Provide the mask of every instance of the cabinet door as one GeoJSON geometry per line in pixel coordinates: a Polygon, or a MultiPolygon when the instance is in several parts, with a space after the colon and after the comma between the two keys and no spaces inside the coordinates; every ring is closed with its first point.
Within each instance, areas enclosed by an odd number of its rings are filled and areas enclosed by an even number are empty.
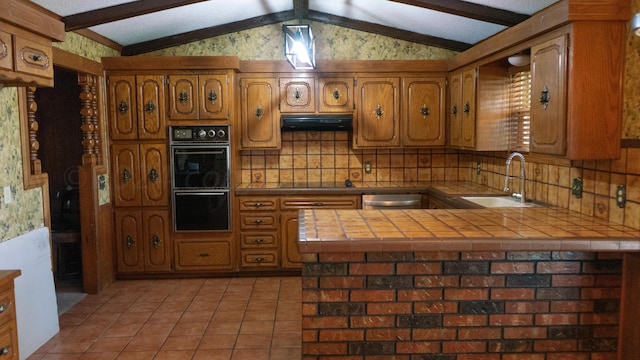
{"type": "Polygon", "coordinates": [[[130,140],[137,139],[138,135],[136,108],[135,76],[108,76],[108,107],[111,135],[112,140],[130,140]]]}
{"type": "Polygon", "coordinates": [[[281,224],[282,256],[282,268],[301,268],[302,264],[302,258],[297,248],[298,234],[298,213],[296,212],[281,213],[281,224]]]}
{"type": "Polygon", "coordinates": [[[462,72],[457,72],[459,73],[452,74],[450,78],[449,101],[449,146],[458,148],[462,146],[462,106],[461,108],[462,100],[462,72]]]}
{"type": "Polygon", "coordinates": [[[462,107],[461,122],[461,137],[462,147],[471,149],[475,147],[476,121],[476,103],[475,99],[476,87],[476,68],[464,71],[462,75],[462,94],[461,103],[462,107]]]}
{"type": "Polygon", "coordinates": [[[230,99],[228,81],[228,74],[207,74],[207,75],[198,75],[198,87],[199,95],[198,99],[199,105],[199,119],[228,119],[230,114],[230,99]]]}
{"type": "Polygon", "coordinates": [[[566,37],[562,36],[532,47],[531,51],[532,67],[531,136],[530,151],[538,153],[561,155],[565,153],[566,125],[565,99],[566,95],[566,37]]]}
{"type": "Polygon", "coordinates": [[[279,79],[280,93],[280,111],[283,113],[294,113],[315,112],[315,107],[314,95],[315,87],[315,79],[311,77],[289,78],[284,77],[279,79]]]}
{"type": "Polygon", "coordinates": [[[140,177],[142,185],[142,191],[141,204],[147,206],[162,206],[168,204],[168,194],[169,186],[166,155],[166,145],[162,144],[145,144],[140,146],[140,177]]]}
{"type": "Polygon", "coordinates": [[[141,219],[141,215],[139,211],[116,210],[115,215],[115,225],[117,268],[117,272],[137,272],[144,271],[144,254],[143,245],[141,238],[140,229],[142,228],[141,219]]]}
{"type": "Polygon", "coordinates": [[[178,120],[185,119],[189,119],[194,120],[198,119],[197,90],[197,75],[176,75],[174,76],[169,76],[169,118],[178,120]]]}
{"type": "Polygon", "coordinates": [[[13,70],[13,54],[12,35],[6,32],[0,31],[0,69],[5,69],[10,71],[13,70]]]}
{"type": "Polygon", "coordinates": [[[323,112],[346,113],[353,112],[354,108],[353,103],[353,78],[325,78],[319,77],[318,82],[319,100],[318,111],[323,112]]]}
{"type": "Polygon", "coordinates": [[[275,149],[280,148],[280,115],[277,109],[277,89],[276,80],[271,78],[247,78],[241,80],[241,146],[244,148],[256,148],[275,149]]]}
{"type": "Polygon", "coordinates": [[[358,94],[357,127],[355,143],[359,147],[391,147],[399,145],[399,104],[398,100],[399,90],[399,78],[359,78],[357,88],[358,94]]]}
{"type": "Polygon", "coordinates": [[[138,138],[143,139],[166,139],[165,116],[166,112],[165,107],[165,97],[164,76],[151,75],[149,76],[136,76],[136,83],[138,91],[137,95],[138,107],[137,111],[138,119],[138,138]]]}
{"type": "Polygon", "coordinates": [[[139,152],[138,145],[132,144],[114,144],[112,147],[112,157],[114,192],[114,202],[116,206],[139,206],[141,203],[141,190],[139,174],[139,152]]]}
{"type": "Polygon", "coordinates": [[[144,265],[145,271],[171,271],[171,252],[172,246],[169,234],[169,211],[155,211],[147,210],[143,211],[144,223],[144,227],[142,233],[142,238],[144,242],[144,265]]]}
{"type": "Polygon", "coordinates": [[[445,78],[405,78],[403,81],[403,100],[404,108],[403,145],[410,146],[438,146],[445,145],[445,119],[444,115],[445,103],[445,78]]]}

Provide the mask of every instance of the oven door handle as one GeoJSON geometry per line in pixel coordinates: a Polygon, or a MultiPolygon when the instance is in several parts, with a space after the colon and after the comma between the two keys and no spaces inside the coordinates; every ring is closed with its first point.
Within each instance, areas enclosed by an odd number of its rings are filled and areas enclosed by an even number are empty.
{"type": "Polygon", "coordinates": [[[203,195],[218,196],[224,196],[228,193],[226,192],[176,192],[175,195],[178,196],[199,196],[203,195]]]}
{"type": "Polygon", "coordinates": [[[175,149],[174,154],[179,155],[194,155],[192,154],[199,155],[222,155],[225,153],[224,150],[216,151],[184,151],[176,150],[175,149]]]}

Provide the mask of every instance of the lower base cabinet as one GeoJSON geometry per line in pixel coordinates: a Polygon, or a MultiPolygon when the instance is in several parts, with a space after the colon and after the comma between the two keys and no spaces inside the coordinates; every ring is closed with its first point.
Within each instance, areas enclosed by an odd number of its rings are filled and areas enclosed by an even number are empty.
{"type": "Polygon", "coordinates": [[[233,269],[232,253],[232,249],[230,241],[220,240],[221,241],[183,240],[178,240],[176,243],[176,270],[214,271],[227,271],[233,269]]]}
{"type": "Polygon", "coordinates": [[[169,210],[130,210],[115,210],[117,266],[117,271],[121,273],[144,272],[167,272],[172,270],[172,244],[169,232],[169,210]]]}
{"type": "Polygon", "coordinates": [[[17,326],[15,304],[14,283],[14,279],[20,275],[20,270],[0,270],[0,359],[7,360],[19,360],[17,326]]]}

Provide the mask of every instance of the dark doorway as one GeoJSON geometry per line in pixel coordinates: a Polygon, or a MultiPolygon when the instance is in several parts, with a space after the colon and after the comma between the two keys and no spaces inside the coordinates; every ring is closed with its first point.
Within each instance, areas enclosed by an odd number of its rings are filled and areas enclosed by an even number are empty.
{"type": "Polygon", "coordinates": [[[60,287],[82,289],[82,258],[79,198],[78,194],[79,184],[78,175],[83,153],[82,142],[80,89],[76,72],[54,66],[54,88],[38,88],[34,95],[38,107],[36,115],[39,126],[38,135],[40,146],[39,154],[43,171],[49,175],[49,185],[53,260],[56,288],[60,287]]]}

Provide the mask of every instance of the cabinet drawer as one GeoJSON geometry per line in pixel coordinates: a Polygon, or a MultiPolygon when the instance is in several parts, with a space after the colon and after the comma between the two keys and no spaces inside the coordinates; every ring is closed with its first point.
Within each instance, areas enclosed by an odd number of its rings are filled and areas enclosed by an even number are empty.
{"type": "Polygon", "coordinates": [[[281,198],[281,210],[293,210],[317,208],[340,209],[359,209],[359,197],[310,197],[306,198],[302,197],[298,197],[294,198],[281,198]]]}
{"type": "Polygon", "coordinates": [[[19,72],[43,77],[52,78],[53,76],[52,51],[51,46],[47,46],[33,41],[16,36],[14,38],[16,53],[14,54],[15,58],[15,71],[19,72]]]}
{"type": "Polygon", "coordinates": [[[241,221],[241,229],[245,230],[254,229],[276,229],[276,214],[249,213],[245,213],[240,215],[241,221]]]}
{"type": "Polygon", "coordinates": [[[242,267],[274,267],[278,266],[278,262],[277,249],[272,251],[260,251],[242,252],[242,267]]]}
{"type": "Polygon", "coordinates": [[[266,198],[268,197],[260,198],[253,197],[249,199],[240,199],[240,211],[272,211],[277,209],[277,202],[272,198],[266,198]]]}
{"type": "Polygon", "coordinates": [[[12,56],[13,46],[12,38],[11,34],[1,31],[0,32],[0,69],[13,70],[13,54],[12,56]]]}
{"type": "Polygon", "coordinates": [[[273,247],[277,245],[276,241],[277,237],[275,232],[270,232],[266,233],[241,233],[241,248],[250,248],[273,247]]]}
{"type": "Polygon", "coordinates": [[[0,327],[0,357],[4,360],[19,360],[18,351],[17,330],[13,322],[8,324],[0,327]]]}
{"type": "Polygon", "coordinates": [[[231,250],[228,242],[178,242],[177,247],[176,269],[204,269],[227,268],[231,268],[231,250]]]}
{"type": "Polygon", "coordinates": [[[8,291],[0,292],[0,326],[14,319],[15,317],[15,313],[13,292],[9,290],[8,291]]]}

